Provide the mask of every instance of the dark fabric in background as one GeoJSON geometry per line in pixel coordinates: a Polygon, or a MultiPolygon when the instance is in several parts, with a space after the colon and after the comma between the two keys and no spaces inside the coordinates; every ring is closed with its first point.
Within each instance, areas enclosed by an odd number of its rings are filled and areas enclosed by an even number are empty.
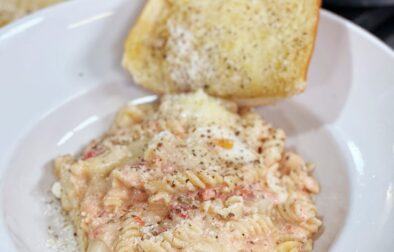
{"type": "Polygon", "coordinates": [[[324,0],[323,3],[323,8],[327,9],[336,13],[348,19],[364,28],[372,33],[378,37],[393,49],[394,49],[394,0],[392,6],[391,4],[382,6],[374,7],[369,7],[371,1],[364,1],[367,3],[362,4],[363,1],[355,0],[352,2],[360,2],[360,5],[366,5],[368,7],[355,7],[351,4],[346,4],[347,0],[324,0]],[[341,4],[337,4],[338,1],[341,4]]]}

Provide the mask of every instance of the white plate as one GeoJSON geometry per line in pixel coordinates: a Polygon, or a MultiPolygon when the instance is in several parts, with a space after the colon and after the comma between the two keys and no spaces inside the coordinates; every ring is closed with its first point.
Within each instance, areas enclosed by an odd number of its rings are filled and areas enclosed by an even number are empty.
{"type": "MultiPolygon", "coordinates": [[[[127,100],[145,96],[146,92],[131,84],[131,79],[120,66],[123,41],[144,1],[115,0],[107,1],[85,0],[71,2],[39,12],[0,31],[0,169],[1,186],[0,251],[50,251],[46,246],[48,221],[44,214],[43,198],[53,180],[51,173],[51,161],[56,155],[69,152],[75,153],[90,139],[100,134],[107,126],[115,110],[127,100]]],[[[324,218],[325,231],[316,243],[315,251],[389,251],[394,249],[394,224],[393,201],[394,162],[394,54],[386,46],[357,27],[330,13],[322,11],[317,47],[310,72],[309,85],[305,93],[295,98],[261,109],[263,115],[277,126],[285,129],[289,136],[289,146],[317,164],[316,174],[322,186],[322,191],[318,198],[318,206],[324,218]]]]}

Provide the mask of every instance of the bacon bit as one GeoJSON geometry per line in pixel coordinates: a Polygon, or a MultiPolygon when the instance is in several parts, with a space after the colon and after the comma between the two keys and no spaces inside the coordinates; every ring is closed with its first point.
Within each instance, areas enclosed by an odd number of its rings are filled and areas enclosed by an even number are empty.
{"type": "Polygon", "coordinates": [[[148,198],[148,196],[146,192],[142,190],[137,189],[133,188],[135,189],[131,189],[129,195],[129,202],[133,204],[142,203],[147,202],[148,198]]]}
{"type": "Polygon", "coordinates": [[[189,218],[188,217],[187,211],[193,208],[187,205],[181,205],[177,204],[179,205],[171,205],[170,208],[171,213],[173,213],[178,216],[185,219],[185,218],[189,218]]]}
{"type": "Polygon", "coordinates": [[[134,222],[135,220],[140,226],[144,226],[145,222],[142,220],[144,219],[142,219],[138,216],[134,216],[133,220],[134,218],[134,222]]]}
{"type": "Polygon", "coordinates": [[[233,192],[229,193],[219,193],[216,198],[221,199],[219,200],[226,201],[229,197],[233,196],[233,192]]]}
{"type": "Polygon", "coordinates": [[[97,150],[92,149],[84,153],[81,159],[84,160],[86,160],[94,157],[99,155],[101,152],[97,150]]]}
{"type": "Polygon", "coordinates": [[[256,189],[256,191],[260,189],[258,184],[254,184],[247,186],[248,187],[240,186],[236,187],[232,192],[221,192],[221,187],[210,188],[204,189],[200,189],[198,192],[198,196],[199,196],[201,200],[208,200],[216,198],[216,199],[220,199],[224,201],[228,199],[230,197],[234,195],[242,196],[245,200],[250,200],[255,198],[254,190],[255,191],[256,189]]]}
{"type": "Polygon", "coordinates": [[[237,189],[237,193],[235,194],[242,196],[244,199],[249,200],[254,198],[255,196],[253,192],[248,188],[244,187],[237,189]]]}
{"type": "Polygon", "coordinates": [[[182,212],[177,212],[176,214],[180,217],[186,219],[184,218],[188,218],[188,215],[186,213],[182,212]]]}
{"type": "Polygon", "coordinates": [[[157,235],[158,235],[168,230],[165,228],[166,227],[160,226],[155,230],[154,234],[157,235]]]}
{"type": "Polygon", "coordinates": [[[234,144],[234,142],[232,140],[228,139],[215,139],[214,142],[214,144],[228,150],[233,148],[234,144]]]}
{"type": "Polygon", "coordinates": [[[210,188],[208,189],[203,189],[199,190],[198,194],[201,199],[205,201],[206,200],[208,200],[216,197],[217,196],[217,192],[216,189],[210,188]]]}

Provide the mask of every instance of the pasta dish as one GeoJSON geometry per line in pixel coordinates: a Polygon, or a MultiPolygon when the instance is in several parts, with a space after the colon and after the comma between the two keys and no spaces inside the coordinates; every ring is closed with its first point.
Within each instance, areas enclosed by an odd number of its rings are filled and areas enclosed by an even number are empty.
{"type": "Polygon", "coordinates": [[[55,172],[59,180],[54,186],[58,188],[63,209],[74,225],[81,251],[98,252],[159,251],[311,251],[313,236],[317,233],[321,224],[313,199],[314,195],[319,192],[319,185],[311,175],[313,165],[305,162],[299,155],[285,150],[285,134],[283,130],[274,128],[249,108],[239,107],[233,103],[208,96],[202,91],[188,94],[165,95],[157,102],[139,105],[129,104],[119,111],[109,131],[98,140],[93,140],[77,159],[70,155],[59,156],[55,161],[55,172]]]}

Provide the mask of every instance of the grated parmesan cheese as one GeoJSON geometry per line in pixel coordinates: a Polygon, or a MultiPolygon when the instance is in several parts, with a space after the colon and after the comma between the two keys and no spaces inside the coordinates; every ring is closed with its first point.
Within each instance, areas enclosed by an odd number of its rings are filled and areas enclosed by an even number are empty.
{"type": "Polygon", "coordinates": [[[59,200],[55,196],[52,192],[48,192],[44,200],[45,208],[44,215],[48,221],[48,235],[47,246],[51,251],[60,252],[73,252],[80,251],[76,238],[74,235],[74,229],[71,222],[67,219],[63,213],[61,205],[59,200]]]}
{"type": "MultiPolygon", "coordinates": [[[[173,22],[168,22],[169,37],[168,44],[168,54],[167,61],[169,68],[169,75],[172,81],[181,86],[185,90],[190,90],[192,86],[194,87],[203,87],[205,78],[212,78],[214,73],[212,65],[209,59],[209,54],[201,54],[199,48],[197,48],[194,42],[194,34],[186,28],[180,25],[174,25],[173,22]]],[[[202,51],[209,51],[209,45],[205,45],[202,51]]]]}

